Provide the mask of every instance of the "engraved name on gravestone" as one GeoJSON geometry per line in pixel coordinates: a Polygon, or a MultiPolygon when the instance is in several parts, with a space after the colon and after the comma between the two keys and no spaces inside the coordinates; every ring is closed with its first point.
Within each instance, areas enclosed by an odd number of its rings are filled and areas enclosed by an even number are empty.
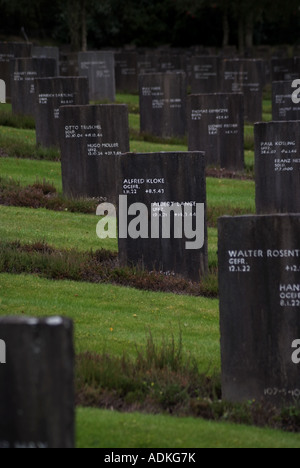
{"type": "Polygon", "coordinates": [[[300,337],[300,215],[270,215],[264,216],[223,217],[219,219],[219,274],[222,380],[222,398],[233,402],[264,401],[274,405],[293,405],[300,401],[300,367],[297,363],[294,346],[300,337]]]}
{"type": "Polygon", "coordinates": [[[37,144],[46,147],[59,147],[59,140],[60,128],[59,124],[60,110],[60,106],[73,105],[85,105],[89,104],[89,95],[88,82],[87,78],[81,77],[60,77],[58,78],[43,78],[35,80],[36,90],[36,108],[35,112],[36,118],[36,136],[37,144]]]}
{"type": "Polygon", "coordinates": [[[15,59],[10,62],[11,66],[11,76],[12,98],[12,107],[13,113],[26,115],[35,117],[35,106],[36,98],[35,79],[45,77],[53,77],[57,76],[57,64],[55,59],[50,59],[30,58],[28,59],[15,59]]]}
{"type": "Polygon", "coordinates": [[[63,191],[66,196],[73,197],[92,197],[101,198],[111,203],[116,203],[116,155],[129,152],[129,132],[128,109],[126,105],[99,105],[97,106],[71,106],[61,107],[60,128],[60,141],[62,168],[63,191]]]}
{"type": "Polygon", "coordinates": [[[150,74],[140,75],[139,80],[141,127],[141,131],[153,135],[162,137],[183,136],[186,134],[186,114],[187,88],[186,73],[161,73],[159,74],[150,74]]]}
{"type": "Polygon", "coordinates": [[[244,100],[242,94],[208,94],[204,95],[193,95],[188,98],[188,143],[189,151],[195,151],[200,150],[205,152],[205,160],[207,166],[215,166],[231,170],[240,171],[244,169],[244,100]]]}
{"type": "Polygon", "coordinates": [[[73,331],[73,323],[68,319],[57,317],[46,319],[8,317],[0,319],[0,333],[1,339],[6,345],[6,364],[0,364],[0,448],[74,448],[75,440],[75,427],[74,366],[73,331]]]}
{"type": "Polygon", "coordinates": [[[192,94],[205,94],[216,93],[220,92],[220,85],[221,63],[221,58],[217,56],[198,56],[192,58],[191,65],[191,86],[192,94]]]}
{"type": "Polygon", "coordinates": [[[300,121],[290,121],[288,122],[279,122],[259,123],[255,125],[255,169],[256,191],[256,208],[257,214],[288,213],[300,213],[300,121]]]}
{"type": "Polygon", "coordinates": [[[119,206],[119,234],[119,258],[122,265],[138,265],[150,271],[162,272],[167,275],[178,274],[185,278],[196,281],[206,274],[208,266],[207,253],[207,233],[205,216],[206,194],[205,167],[204,154],[200,152],[191,153],[170,153],[128,154],[119,156],[118,175],[118,194],[127,197],[126,206],[119,206]],[[130,224],[138,224],[140,233],[138,238],[130,234],[130,224]],[[187,238],[187,229],[188,225],[193,229],[192,235],[187,238]],[[203,204],[203,218],[199,212],[197,204],[203,204]],[[133,219],[136,210],[140,210],[139,221],[133,219]],[[120,226],[125,226],[129,229],[124,232],[120,230],[120,226]],[[156,232],[154,227],[157,222],[160,227],[156,232]],[[165,232],[164,228],[164,223],[168,224],[165,232]],[[184,208],[188,211],[185,217],[184,208]],[[129,206],[131,211],[127,216],[129,206]],[[201,244],[203,234],[203,246],[201,244]]]}
{"type": "Polygon", "coordinates": [[[116,90],[120,92],[134,93],[138,92],[138,56],[136,52],[121,52],[115,54],[115,68],[116,86],[116,90]]]}
{"type": "Polygon", "coordinates": [[[113,52],[104,52],[81,52],[78,54],[79,68],[79,75],[87,77],[89,81],[90,100],[95,101],[108,100],[114,103],[115,99],[116,88],[115,81],[115,61],[113,52]]]}
{"type": "MultiPolygon", "coordinates": [[[[275,82],[272,83],[272,117],[273,121],[279,121],[300,120],[300,103],[293,102],[292,96],[295,90],[292,88],[293,81],[289,81],[275,82]]],[[[299,77],[300,79],[300,72],[299,77]]]]}
{"type": "Polygon", "coordinates": [[[31,57],[32,49],[32,44],[22,43],[12,43],[0,42],[0,79],[4,80],[6,84],[6,91],[7,99],[10,100],[11,98],[11,72],[10,61],[17,57],[24,58],[31,57]]]}
{"type": "Polygon", "coordinates": [[[244,93],[245,122],[257,122],[262,120],[263,90],[265,79],[265,72],[263,60],[224,60],[223,63],[222,82],[223,92],[244,93]]]}

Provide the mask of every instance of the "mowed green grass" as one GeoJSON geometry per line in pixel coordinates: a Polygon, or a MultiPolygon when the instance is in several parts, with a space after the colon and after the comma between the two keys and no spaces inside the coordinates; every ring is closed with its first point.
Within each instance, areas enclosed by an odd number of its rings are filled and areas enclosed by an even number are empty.
{"type": "Polygon", "coordinates": [[[96,410],[79,408],[77,412],[77,434],[78,448],[158,448],[184,449],[207,448],[300,448],[299,435],[286,433],[279,431],[226,423],[220,423],[204,421],[200,419],[181,418],[159,415],[147,415],[135,413],[129,414],[123,414],[113,411],[96,410]]]}
{"type": "Polygon", "coordinates": [[[168,338],[173,334],[177,342],[181,330],[185,352],[190,353],[195,357],[201,370],[209,374],[220,371],[220,349],[218,300],[143,291],[110,285],[81,283],[66,281],[51,281],[31,275],[15,275],[0,274],[0,316],[19,315],[43,317],[60,315],[73,319],[75,324],[75,345],[77,353],[89,351],[100,353],[105,351],[113,355],[121,355],[125,351],[135,357],[135,345],[144,346],[150,329],[154,338],[160,342],[163,337],[168,338]]]}

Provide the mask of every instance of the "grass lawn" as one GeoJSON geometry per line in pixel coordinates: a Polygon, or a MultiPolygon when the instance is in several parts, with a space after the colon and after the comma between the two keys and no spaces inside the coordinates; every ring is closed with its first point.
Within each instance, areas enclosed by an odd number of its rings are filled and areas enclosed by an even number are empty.
{"type": "Polygon", "coordinates": [[[279,431],[225,423],[208,422],[200,419],[184,418],[178,418],[160,415],[147,415],[135,413],[131,414],[121,414],[116,412],[86,409],[79,408],[77,412],[77,442],[78,448],[177,448],[288,448],[300,448],[299,434],[291,434],[279,431]]]}
{"type": "Polygon", "coordinates": [[[67,281],[52,281],[28,275],[14,275],[0,274],[0,315],[22,315],[42,317],[57,315],[67,316],[75,321],[75,342],[76,352],[91,351],[101,353],[105,350],[114,355],[122,355],[123,351],[135,356],[135,345],[144,346],[146,342],[146,335],[150,328],[155,339],[161,340],[163,336],[168,337],[173,333],[176,340],[181,329],[185,352],[190,353],[196,358],[200,369],[208,374],[220,371],[219,322],[218,301],[199,297],[179,296],[171,294],[156,293],[109,285],[80,283],[67,281]]]}

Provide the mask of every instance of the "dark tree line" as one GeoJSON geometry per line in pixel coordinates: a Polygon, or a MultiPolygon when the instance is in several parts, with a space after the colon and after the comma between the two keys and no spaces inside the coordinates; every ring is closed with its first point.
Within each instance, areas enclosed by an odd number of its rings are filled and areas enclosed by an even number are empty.
{"type": "Polygon", "coordinates": [[[156,46],[162,44],[170,44],[176,46],[186,46],[199,44],[215,46],[237,45],[241,52],[254,45],[284,43],[296,44],[300,39],[300,0],[216,0],[64,0],[0,0],[0,36],[19,36],[22,26],[30,39],[38,39],[71,44],[73,50],[85,50],[89,48],[108,46],[119,46],[132,43],[138,46],[156,46]]]}

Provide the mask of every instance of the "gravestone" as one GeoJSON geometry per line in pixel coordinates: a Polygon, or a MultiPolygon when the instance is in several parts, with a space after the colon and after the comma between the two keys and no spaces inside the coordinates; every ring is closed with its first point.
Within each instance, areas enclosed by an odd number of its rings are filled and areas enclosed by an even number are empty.
{"type": "Polygon", "coordinates": [[[219,274],[222,380],[222,391],[223,399],[233,402],[261,401],[280,406],[296,405],[300,398],[300,340],[300,319],[299,315],[300,301],[300,215],[269,215],[263,216],[224,217],[219,219],[219,274]]]}
{"type": "Polygon", "coordinates": [[[61,107],[60,130],[60,141],[62,168],[63,191],[66,196],[75,198],[84,197],[104,199],[111,203],[116,203],[116,155],[129,152],[129,133],[128,110],[127,105],[99,105],[97,106],[71,106],[61,107]]]}
{"type": "Polygon", "coordinates": [[[292,96],[295,90],[292,86],[293,81],[283,81],[281,82],[273,82],[272,87],[272,117],[273,121],[279,121],[300,120],[300,104],[293,103],[292,96]]]}
{"type": "Polygon", "coordinates": [[[260,123],[255,125],[255,168],[256,190],[256,206],[257,214],[288,213],[300,213],[300,121],[291,121],[289,122],[278,122],[260,123]]]}
{"type": "Polygon", "coordinates": [[[33,46],[32,51],[32,57],[35,58],[51,58],[56,60],[57,66],[57,71],[56,75],[59,76],[59,48],[57,47],[43,46],[33,46]]]}
{"type": "Polygon", "coordinates": [[[73,53],[61,52],[60,55],[60,76],[67,77],[75,77],[79,76],[79,68],[78,57],[78,53],[74,52],[73,53]]]}
{"type": "Polygon", "coordinates": [[[208,94],[204,95],[193,95],[188,98],[188,145],[189,151],[205,151],[206,166],[215,166],[236,171],[242,171],[244,167],[244,100],[242,94],[208,94]]]}
{"type": "Polygon", "coordinates": [[[138,57],[136,52],[122,52],[115,54],[115,69],[116,85],[117,92],[134,93],[138,92],[138,57]]]}
{"type": "Polygon", "coordinates": [[[223,92],[228,93],[244,93],[245,121],[252,123],[257,122],[262,120],[263,89],[265,82],[265,75],[264,62],[261,60],[236,60],[223,60],[223,72],[222,76],[223,82],[223,92]]]}
{"type": "Polygon", "coordinates": [[[152,73],[158,73],[157,64],[156,54],[152,51],[143,51],[139,50],[138,53],[138,60],[137,64],[138,70],[138,75],[143,74],[152,73]]]}
{"type": "Polygon", "coordinates": [[[12,99],[12,110],[14,114],[21,114],[35,117],[35,102],[36,98],[35,79],[45,77],[53,77],[57,76],[57,65],[55,59],[47,59],[30,58],[26,59],[15,59],[11,61],[11,77],[12,99]]]}
{"type": "Polygon", "coordinates": [[[0,103],[6,103],[6,84],[4,80],[0,80],[0,103]]]}
{"type": "Polygon", "coordinates": [[[0,448],[74,448],[75,411],[74,380],[73,326],[71,321],[60,317],[54,317],[46,319],[8,317],[0,319],[0,333],[1,341],[5,343],[5,363],[0,364],[0,448]]]}
{"type": "Polygon", "coordinates": [[[92,101],[100,101],[107,100],[113,102],[115,101],[116,86],[115,85],[115,67],[114,52],[104,52],[80,52],[78,56],[79,64],[79,76],[83,76],[87,77],[89,81],[90,99],[92,101]]]}
{"type": "Polygon", "coordinates": [[[295,57],[293,58],[273,58],[271,61],[271,70],[272,82],[285,81],[291,81],[295,79],[300,79],[300,58],[295,57]]]}
{"type": "Polygon", "coordinates": [[[157,54],[156,59],[158,72],[164,73],[169,72],[187,72],[187,62],[185,54],[178,54],[171,52],[163,51],[159,54],[157,54]]]}
{"type": "Polygon", "coordinates": [[[175,273],[185,278],[196,281],[207,273],[207,237],[205,215],[206,196],[205,167],[204,154],[200,152],[191,153],[163,153],[141,154],[127,154],[119,156],[118,175],[119,213],[118,225],[119,233],[119,258],[122,265],[137,265],[148,270],[162,272],[166,275],[171,275],[175,273]],[[137,236],[134,231],[135,224],[139,224],[139,232],[137,236]],[[140,210],[140,220],[136,221],[136,210],[140,210]],[[188,226],[193,224],[193,232],[189,235],[188,226]],[[203,214],[198,204],[203,204],[203,214]]]}
{"type": "Polygon", "coordinates": [[[60,128],[59,124],[60,110],[60,106],[73,105],[85,105],[89,104],[89,95],[88,82],[87,78],[79,77],[59,77],[57,78],[40,78],[35,81],[36,91],[36,107],[35,111],[36,121],[36,136],[37,144],[46,147],[59,147],[59,140],[60,128]]]}
{"type": "Polygon", "coordinates": [[[221,57],[216,56],[201,56],[193,57],[191,63],[191,86],[192,94],[205,94],[216,93],[220,92],[221,57]]]}
{"type": "Polygon", "coordinates": [[[187,88],[186,73],[167,73],[165,74],[150,74],[140,75],[139,80],[141,127],[141,131],[153,135],[163,137],[172,137],[176,136],[181,137],[186,134],[186,114],[187,88]]]}
{"type": "Polygon", "coordinates": [[[32,49],[32,44],[22,43],[12,43],[0,42],[0,79],[4,80],[6,85],[6,89],[7,99],[11,100],[11,74],[10,61],[15,58],[20,57],[27,58],[31,57],[32,49]]]}

